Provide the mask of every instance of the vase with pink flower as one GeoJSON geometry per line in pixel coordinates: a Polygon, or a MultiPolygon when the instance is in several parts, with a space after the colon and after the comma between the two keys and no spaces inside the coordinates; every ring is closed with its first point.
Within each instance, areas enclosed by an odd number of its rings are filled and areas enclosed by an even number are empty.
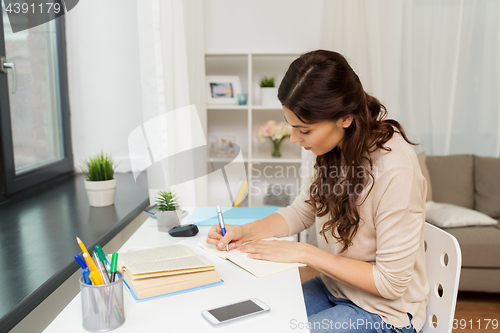
{"type": "Polygon", "coordinates": [[[282,144],[284,140],[290,136],[292,131],[292,127],[288,124],[284,122],[277,123],[277,122],[273,120],[269,120],[257,129],[256,136],[259,142],[264,142],[268,139],[270,139],[271,143],[272,157],[282,157],[282,144]]]}

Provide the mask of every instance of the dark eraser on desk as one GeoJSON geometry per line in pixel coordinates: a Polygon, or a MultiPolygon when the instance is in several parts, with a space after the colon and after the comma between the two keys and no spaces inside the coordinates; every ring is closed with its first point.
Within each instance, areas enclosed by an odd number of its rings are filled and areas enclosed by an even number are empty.
{"type": "Polygon", "coordinates": [[[167,232],[173,237],[188,237],[196,235],[199,231],[198,227],[196,225],[192,224],[188,224],[186,225],[178,226],[171,229],[167,232]]]}

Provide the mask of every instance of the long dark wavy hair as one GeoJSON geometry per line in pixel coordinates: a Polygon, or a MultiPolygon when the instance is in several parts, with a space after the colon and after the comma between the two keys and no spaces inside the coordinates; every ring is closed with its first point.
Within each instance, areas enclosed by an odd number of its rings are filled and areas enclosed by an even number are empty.
{"type": "Polygon", "coordinates": [[[326,234],[330,232],[335,239],[343,245],[342,252],[347,250],[358,230],[360,216],[357,202],[361,191],[352,190],[366,187],[370,178],[374,180],[372,169],[373,165],[369,153],[377,149],[391,150],[383,146],[395,133],[400,133],[405,140],[410,143],[401,125],[395,120],[387,119],[387,110],[379,100],[365,92],[359,78],[342,55],[336,52],[324,50],[316,50],[302,55],[292,62],[279,87],[278,97],[284,107],[289,109],[303,122],[309,124],[327,121],[335,121],[345,116],[352,115],[353,120],[350,126],[346,128],[342,144],[342,150],[337,146],[327,153],[317,156],[315,166],[315,178],[310,187],[310,198],[307,202],[315,207],[315,214],[320,217],[330,213],[330,219],[322,225],[321,233],[327,242],[326,234]],[[332,170],[343,170],[343,172],[332,175],[332,170]],[[350,172],[350,170],[366,170],[366,172],[350,172]]]}

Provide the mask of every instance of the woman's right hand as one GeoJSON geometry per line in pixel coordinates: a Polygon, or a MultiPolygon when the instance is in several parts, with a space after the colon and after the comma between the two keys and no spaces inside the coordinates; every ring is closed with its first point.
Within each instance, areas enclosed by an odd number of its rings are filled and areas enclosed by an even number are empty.
{"type": "Polygon", "coordinates": [[[236,249],[240,245],[244,243],[245,232],[243,227],[238,225],[226,225],[226,235],[224,236],[222,235],[222,231],[219,224],[215,224],[208,233],[206,241],[209,244],[213,244],[220,250],[226,250],[226,245],[230,244],[229,245],[229,249],[236,249]]]}

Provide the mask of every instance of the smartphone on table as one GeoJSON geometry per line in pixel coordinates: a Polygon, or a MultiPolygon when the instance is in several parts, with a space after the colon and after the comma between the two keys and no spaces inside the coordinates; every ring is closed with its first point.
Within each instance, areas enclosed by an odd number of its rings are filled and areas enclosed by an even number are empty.
{"type": "Polygon", "coordinates": [[[255,298],[235,303],[220,307],[202,311],[202,316],[213,325],[216,326],[234,321],[251,316],[267,312],[271,309],[261,301],[255,298]]]}

